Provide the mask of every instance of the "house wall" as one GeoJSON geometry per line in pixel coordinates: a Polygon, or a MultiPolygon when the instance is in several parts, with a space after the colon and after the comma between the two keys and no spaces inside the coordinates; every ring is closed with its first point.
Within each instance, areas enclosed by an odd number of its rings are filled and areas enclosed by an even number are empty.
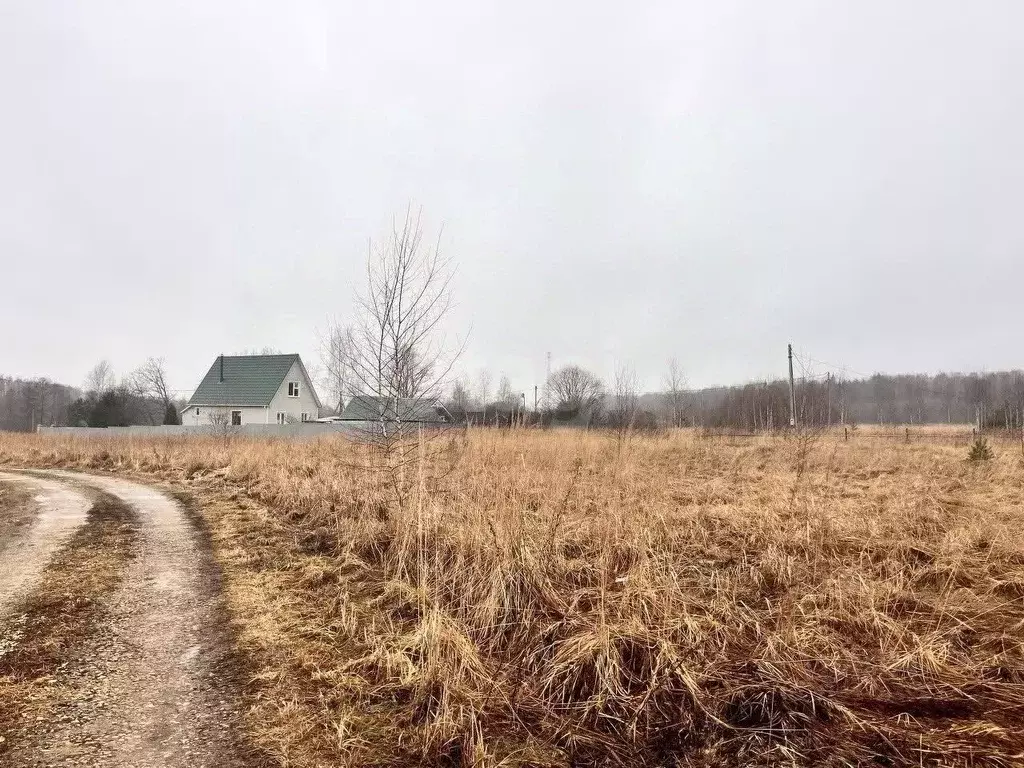
{"type": "MultiPolygon", "coordinates": [[[[228,407],[193,406],[184,410],[181,414],[181,423],[185,426],[199,426],[203,427],[211,425],[211,417],[215,414],[224,414],[230,422],[230,413],[234,410],[241,410],[242,424],[268,424],[268,408],[252,406],[228,407]]],[[[269,423],[274,423],[275,416],[271,414],[269,418],[269,423]]]]}
{"type": "Polygon", "coordinates": [[[292,366],[270,404],[270,423],[276,423],[277,413],[282,412],[286,413],[291,421],[301,421],[301,413],[306,413],[309,420],[316,420],[319,416],[319,411],[313,393],[312,384],[303,374],[302,368],[297,361],[292,366]],[[300,394],[297,398],[288,396],[288,383],[293,381],[300,384],[300,394]]]}
{"type": "Polygon", "coordinates": [[[303,372],[302,366],[297,361],[293,363],[279,389],[272,399],[269,408],[261,406],[191,406],[180,413],[182,426],[203,427],[211,425],[211,417],[217,414],[225,414],[230,419],[230,412],[234,410],[241,411],[242,425],[256,425],[277,424],[277,413],[286,413],[286,423],[300,422],[302,413],[306,413],[309,421],[319,418],[319,412],[313,392],[312,384],[303,372]],[[299,397],[288,397],[288,382],[299,382],[299,397]]]}

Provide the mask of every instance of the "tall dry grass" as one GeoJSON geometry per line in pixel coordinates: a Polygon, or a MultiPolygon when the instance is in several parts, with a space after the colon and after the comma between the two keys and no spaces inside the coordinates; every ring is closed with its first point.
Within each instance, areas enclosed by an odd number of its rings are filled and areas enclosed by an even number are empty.
{"type": "Polygon", "coordinates": [[[707,440],[686,432],[634,439],[625,447],[600,433],[477,430],[455,471],[437,483],[430,467],[411,465],[404,482],[412,489],[400,506],[384,478],[358,470],[361,448],[340,442],[161,440],[0,439],[0,461],[159,476],[200,496],[223,565],[241,648],[254,666],[252,722],[257,735],[282,764],[677,765],[769,764],[1019,765],[1024,758],[1024,474],[1017,451],[1001,450],[993,463],[969,464],[964,449],[952,445],[825,437],[808,450],[794,439],[707,440]]]}

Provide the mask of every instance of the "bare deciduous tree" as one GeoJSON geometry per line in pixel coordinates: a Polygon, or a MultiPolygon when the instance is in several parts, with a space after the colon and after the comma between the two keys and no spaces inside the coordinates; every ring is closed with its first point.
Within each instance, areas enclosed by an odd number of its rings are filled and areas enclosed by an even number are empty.
{"type": "Polygon", "coordinates": [[[484,368],[480,370],[477,379],[477,399],[483,409],[486,409],[490,401],[490,395],[492,379],[492,374],[484,368]]]}
{"type": "Polygon", "coordinates": [[[208,412],[207,419],[208,423],[213,427],[220,428],[231,425],[231,415],[229,411],[225,409],[212,409],[208,412]]]}
{"type": "Polygon", "coordinates": [[[357,295],[356,315],[352,326],[349,371],[353,391],[370,396],[375,404],[374,425],[363,431],[362,438],[377,449],[382,468],[393,472],[409,458],[415,459],[422,445],[410,438],[416,437],[416,413],[424,403],[440,403],[451,369],[461,350],[448,347],[442,325],[452,306],[453,269],[449,260],[442,256],[438,244],[424,245],[420,215],[408,209],[403,219],[396,219],[388,237],[381,244],[371,244],[367,262],[367,284],[365,290],[357,295]]]}
{"type": "Polygon", "coordinates": [[[612,420],[620,443],[629,436],[635,425],[639,411],[639,384],[635,371],[631,365],[623,364],[616,367],[613,395],[613,409],[612,420]]]}
{"type": "Polygon", "coordinates": [[[135,394],[160,401],[165,408],[172,403],[171,391],[167,382],[165,363],[163,358],[149,357],[146,362],[130,374],[128,381],[129,389],[135,394]]]}
{"type": "Polygon", "coordinates": [[[576,413],[599,405],[604,395],[604,390],[602,380],[591,372],[577,365],[567,365],[553,372],[548,382],[548,388],[555,401],[555,406],[558,410],[571,411],[576,413]]]}
{"type": "Polygon", "coordinates": [[[171,391],[168,385],[163,358],[149,357],[147,361],[129,374],[123,382],[123,387],[130,397],[135,407],[137,419],[153,424],[158,423],[162,419],[166,424],[173,415],[172,423],[177,423],[178,416],[177,409],[173,404],[171,391]],[[159,414],[153,407],[153,402],[158,402],[161,407],[159,414]]]}
{"type": "Polygon", "coordinates": [[[674,357],[669,360],[667,373],[665,379],[666,394],[670,412],[671,426],[676,427],[683,427],[685,415],[686,380],[684,372],[677,359],[674,357]]]}
{"type": "Polygon", "coordinates": [[[502,405],[511,408],[516,407],[519,403],[519,397],[513,392],[510,379],[504,372],[500,377],[496,397],[496,401],[502,405]]]}
{"type": "Polygon", "coordinates": [[[214,409],[209,412],[207,418],[213,434],[222,438],[226,445],[239,430],[232,422],[232,415],[229,409],[214,409]]]}
{"type": "Polygon", "coordinates": [[[342,412],[346,398],[352,394],[352,357],[355,344],[353,328],[333,322],[329,328],[326,337],[321,339],[320,352],[322,371],[322,382],[327,399],[338,414],[342,412]]]}
{"type": "Polygon", "coordinates": [[[89,372],[86,377],[84,385],[84,390],[88,393],[98,397],[114,389],[116,385],[116,377],[112,366],[108,360],[103,359],[94,366],[89,372]]]}
{"type": "Polygon", "coordinates": [[[456,379],[451,386],[451,391],[448,399],[450,410],[461,418],[474,407],[474,403],[469,386],[464,376],[456,379]]]}

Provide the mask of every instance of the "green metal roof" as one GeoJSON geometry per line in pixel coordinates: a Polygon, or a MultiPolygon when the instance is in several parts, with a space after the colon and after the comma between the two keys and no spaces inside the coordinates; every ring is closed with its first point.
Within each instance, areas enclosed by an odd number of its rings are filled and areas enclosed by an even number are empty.
{"type": "MultiPolygon", "coordinates": [[[[218,356],[189,401],[190,406],[204,405],[229,406],[269,406],[292,366],[297,360],[304,371],[299,354],[280,355],[218,356]],[[223,359],[223,381],[220,373],[223,359]]],[[[308,381],[303,381],[301,386],[310,386],[308,381]]]]}

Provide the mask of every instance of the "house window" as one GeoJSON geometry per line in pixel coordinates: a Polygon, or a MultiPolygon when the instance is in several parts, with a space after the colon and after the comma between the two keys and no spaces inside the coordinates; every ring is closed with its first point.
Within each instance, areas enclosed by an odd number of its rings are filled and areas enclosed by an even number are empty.
{"type": "Polygon", "coordinates": [[[240,426],[242,422],[241,415],[242,417],[242,412],[239,410],[233,410],[231,413],[231,426],[240,426]]]}
{"type": "Polygon", "coordinates": [[[288,397],[299,397],[299,382],[288,382],[288,397]]]}
{"type": "Polygon", "coordinates": [[[301,416],[301,421],[304,422],[308,421],[308,413],[302,411],[301,416]]]}
{"type": "Polygon", "coordinates": [[[198,406],[195,410],[195,415],[198,416],[200,415],[200,409],[198,406]]]}
{"type": "Polygon", "coordinates": [[[286,423],[286,412],[277,412],[277,424],[282,425],[286,423]]]}

